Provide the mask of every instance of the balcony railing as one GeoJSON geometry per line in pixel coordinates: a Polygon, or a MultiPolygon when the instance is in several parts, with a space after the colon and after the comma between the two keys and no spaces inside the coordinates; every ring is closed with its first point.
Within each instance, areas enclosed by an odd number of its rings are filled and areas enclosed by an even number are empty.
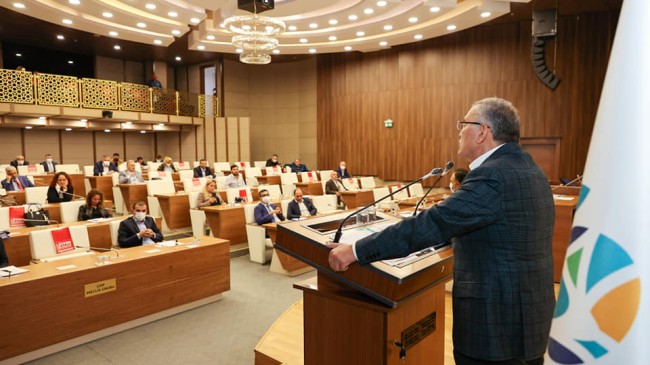
{"type": "Polygon", "coordinates": [[[75,77],[59,75],[0,69],[0,102],[97,109],[108,110],[115,110],[198,117],[213,116],[218,116],[218,103],[216,97],[200,94],[157,88],[152,88],[146,85],[87,78],[79,79],[75,77]]]}

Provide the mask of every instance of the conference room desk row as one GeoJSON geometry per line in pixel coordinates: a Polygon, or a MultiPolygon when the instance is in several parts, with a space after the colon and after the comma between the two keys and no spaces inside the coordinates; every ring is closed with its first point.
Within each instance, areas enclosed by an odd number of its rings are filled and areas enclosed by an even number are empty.
{"type": "Polygon", "coordinates": [[[0,312],[2,316],[2,330],[0,334],[0,361],[6,360],[11,363],[21,363],[81,344],[221,299],[222,293],[230,289],[230,262],[228,241],[219,238],[201,237],[200,245],[193,244],[192,238],[178,240],[181,244],[172,247],[142,246],[119,250],[119,258],[110,252],[111,263],[97,266],[96,254],[65,259],[59,261],[26,266],[29,272],[0,280],[0,312]]]}
{"type": "MultiPolygon", "coordinates": [[[[72,185],[74,188],[75,194],[81,196],[86,196],[85,177],[83,174],[79,173],[77,174],[68,174],[70,177],[72,185]]],[[[35,186],[49,186],[54,175],[54,173],[49,173],[42,175],[33,175],[35,186]]],[[[112,198],[109,200],[113,200],[112,198]]]]}

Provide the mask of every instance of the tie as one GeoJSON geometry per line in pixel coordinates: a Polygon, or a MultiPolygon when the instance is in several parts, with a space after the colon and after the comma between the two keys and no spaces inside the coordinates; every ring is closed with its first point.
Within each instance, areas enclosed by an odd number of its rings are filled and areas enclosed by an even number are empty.
{"type": "Polygon", "coordinates": [[[24,191],[24,188],[19,179],[17,178],[16,177],[15,181],[18,187],[18,190],[22,191],[23,189],[24,191]]]}

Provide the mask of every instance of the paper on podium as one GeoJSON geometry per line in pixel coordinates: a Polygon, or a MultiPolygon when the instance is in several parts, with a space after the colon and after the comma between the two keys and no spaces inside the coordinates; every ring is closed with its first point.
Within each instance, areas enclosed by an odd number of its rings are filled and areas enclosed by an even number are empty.
{"type": "Polygon", "coordinates": [[[385,223],[359,227],[346,230],[344,230],[339,242],[343,244],[352,244],[359,240],[364,238],[372,234],[379,232],[392,225],[394,223],[385,223]]]}

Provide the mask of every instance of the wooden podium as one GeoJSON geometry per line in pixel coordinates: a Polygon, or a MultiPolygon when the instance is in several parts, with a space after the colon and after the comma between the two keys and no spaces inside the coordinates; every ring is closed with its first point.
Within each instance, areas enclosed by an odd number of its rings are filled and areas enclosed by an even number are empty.
{"type": "MultiPolygon", "coordinates": [[[[318,269],[317,278],[298,283],[294,287],[303,291],[304,303],[304,364],[444,364],[444,352],[445,282],[451,278],[453,267],[453,251],[450,246],[419,255],[414,261],[400,267],[391,266],[383,262],[377,262],[366,265],[352,264],[346,272],[338,273],[331,270],[328,264],[329,249],[323,245],[332,239],[338,224],[349,212],[301,221],[279,224],[275,248],[318,269]]],[[[379,221],[366,227],[399,222],[400,218],[378,213],[379,221]]]]}

